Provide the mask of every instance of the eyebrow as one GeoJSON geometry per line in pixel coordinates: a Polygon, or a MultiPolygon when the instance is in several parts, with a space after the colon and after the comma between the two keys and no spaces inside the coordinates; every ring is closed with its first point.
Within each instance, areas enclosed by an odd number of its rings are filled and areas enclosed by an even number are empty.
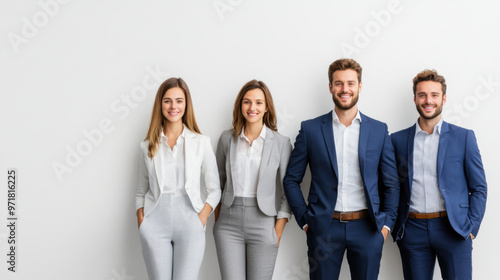
{"type": "MultiPolygon", "coordinates": [[[[333,83],[344,82],[344,81],[339,80],[335,80],[337,81],[333,81],[335,82],[333,83]]],[[[346,82],[358,82],[355,80],[349,80],[347,81],[346,82]]]]}
{"type": "MultiPolygon", "coordinates": [[[[429,93],[433,94],[441,94],[441,92],[436,92],[435,93],[434,91],[429,93]]],[[[426,92],[419,92],[416,94],[426,94],[426,92]]]]}
{"type": "MultiPolygon", "coordinates": [[[[243,100],[246,100],[251,101],[251,99],[247,98],[243,98],[243,100]]],[[[264,101],[264,99],[256,99],[256,101],[264,101]]]]}
{"type": "MultiPolygon", "coordinates": [[[[178,97],[180,98],[174,98],[177,100],[181,100],[185,99],[182,97],[178,97]]],[[[171,99],[173,98],[167,97],[165,97],[161,100],[171,99]]]]}

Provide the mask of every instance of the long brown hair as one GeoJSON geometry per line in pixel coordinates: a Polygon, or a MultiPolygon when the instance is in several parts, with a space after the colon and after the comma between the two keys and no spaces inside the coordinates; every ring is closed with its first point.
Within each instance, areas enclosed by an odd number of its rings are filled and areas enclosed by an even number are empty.
{"type": "Polygon", "coordinates": [[[246,83],[241,89],[237,97],[234,105],[232,126],[233,130],[233,137],[235,141],[240,134],[246,121],[243,115],[241,107],[243,98],[247,92],[253,89],[259,89],[263,91],[265,98],[266,105],[267,111],[264,115],[263,119],[263,123],[273,131],[277,131],[277,120],[274,106],[272,97],[270,91],[264,82],[258,81],[254,79],[246,83]]]}
{"type": "Polygon", "coordinates": [[[180,88],[184,93],[186,102],[186,106],[182,121],[187,127],[191,131],[201,134],[196,122],[189,88],[182,78],[169,78],[161,84],[157,92],[154,103],[149,128],[145,140],[149,140],[148,151],[149,149],[148,157],[153,158],[157,152],[161,134],[165,120],[162,111],[162,100],[165,93],[172,88],[180,88]]]}

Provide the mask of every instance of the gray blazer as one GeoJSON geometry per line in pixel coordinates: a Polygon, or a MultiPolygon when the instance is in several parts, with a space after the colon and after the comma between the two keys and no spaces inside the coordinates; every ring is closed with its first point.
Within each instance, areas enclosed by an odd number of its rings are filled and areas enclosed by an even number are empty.
{"type": "MultiPolygon", "coordinates": [[[[259,173],[259,178],[257,188],[257,200],[260,210],[268,216],[276,216],[279,211],[291,213],[283,188],[283,182],[292,148],[289,138],[271,130],[265,126],[266,134],[259,173]]],[[[223,193],[221,202],[223,206],[228,207],[232,205],[234,198],[233,180],[232,175],[234,166],[232,163],[236,161],[239,140],[235,142],[232,135],[233,130],[226,130],[221,135],[218,144],[216,155],[218,170],[219,170],[220,182],[223,193]]]]}

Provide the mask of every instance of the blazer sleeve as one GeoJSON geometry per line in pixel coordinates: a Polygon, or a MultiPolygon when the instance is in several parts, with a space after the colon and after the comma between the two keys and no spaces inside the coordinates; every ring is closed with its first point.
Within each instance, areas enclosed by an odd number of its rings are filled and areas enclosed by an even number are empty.
{"type": "Polygon", "coordinates": [[[483,218],[485,211],[487,195],[487,185],[481,157],[475,136],[473,131],[469,130],[467,136],[465,158],[465,172],[469,194],[469,209],[468,216],[472,226],[472,233],[475,238],[477,236],[481,222],[483,218]]]}
{"type": "Polygon", "coordinates": [[[383,201],[382,210],[386,215],[384,225],[388,226],[392,230],[394,227],[397,216],[400,196],[400,186],[398,178],[397,164],[396,162],[394,148],[386,126],[385,127],[385,136],[383,145],[383,149],[380,161],[380,175],[383,183],[379,186],[381,194],[383,194],[383,201]]]}
{"type": "Polygon", "coordinates": [[[291,145],[290,140],[287,136],[283,142],[280,159],[278,185],[276,186],[280,188],[281,197],[281,201],[280,208],[278,212],[278,218],[286,218],[291,219],[291,210],[289,205],[287,201],[286,195],[284,191],[283,184],[284,177],[285,177],[288,164],[292,150],[292,146],[291,145]]]}
{"type": "Polygon", "coordinates": [[[213,151],[209,137],[206,137],[204,143],[204,154],[202,164],[202,175],[204,179],[207,191],[207,197],[205,202],[209,204],[212,208],[212,211],[214,211],[220,200],[221,196],[220,184],[218,171],[217,166],[216,158],[213,151]]]}
{"type": "Polygon", "coordinates": [[[146,160],[147,154],[144,154],[144,152],[142,146],[143,145],[141,142],[141,146],[139,158],[139,172],[137,192],[136,191],[135,201],[136,211],[139,209],[144,207],[145,196],[146,194],[149,190],[150,189],[149,182],[148,169],[147,171],[146,160]]]}
{"type": "Polygon", "coordinates": [[[307,225],[307,214],[308,208],[302,194],[300,185],[303,179],[308,163],[308,155],[307,142],[304,122],[302,122],[300,130],[295,142],[295,146],[291,154],[283,184],[287,199],[298,224],[300,228],[303,228],[306,223],[307,225]]]}

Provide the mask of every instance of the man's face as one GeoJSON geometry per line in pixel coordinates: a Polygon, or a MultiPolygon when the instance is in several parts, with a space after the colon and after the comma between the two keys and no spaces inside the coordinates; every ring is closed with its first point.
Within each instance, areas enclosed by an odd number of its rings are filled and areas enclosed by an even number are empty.
{"type": "Polygon", "coordinates": [[[443,106],[446,102],[446,95],[444,95],[442,91],[442,87],[441,83],[432,81],[424,81],[417,84],[414,99],[415,104],[417,110],[422,118],[430,120],[436,118],[440,116],[443,108],[443,106]]]}
{"type": "Polygon", "coordinates": [[[361,92],[362,83],[358,81],[358,76],[357,72],[351,69],[345,70],[338,70],[333,73],[333,77],[331,85],[329,84],[331,94],[334,102],[337,107],[342,110],[348,110],[354,107],[358,100],[360,90],[361,92]]]}

